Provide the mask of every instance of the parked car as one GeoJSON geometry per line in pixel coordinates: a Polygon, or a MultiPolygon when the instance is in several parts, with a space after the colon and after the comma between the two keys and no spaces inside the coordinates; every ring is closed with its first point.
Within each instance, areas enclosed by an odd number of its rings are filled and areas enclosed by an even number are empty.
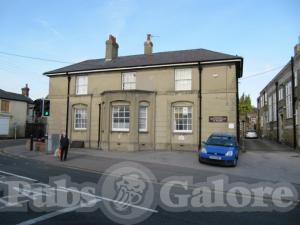
{"type": "Polygon", "coordinates": [[[257,132],[254,130],[250,130],[246,132],[245,137],[245,138],[252,139],[257,139],[258,137],[257,132]]]}
{"type": "Polygon", "coordinates": [[[199,153],[199,162],[216,163],[221,164],[230,165],[235,167],[237,165],[239,150],[239,148],[236,136],[232,135],[233,134],[221,133],[214,133],[209,136],[208,141],[203,143],[203,147],[199,153]]]}

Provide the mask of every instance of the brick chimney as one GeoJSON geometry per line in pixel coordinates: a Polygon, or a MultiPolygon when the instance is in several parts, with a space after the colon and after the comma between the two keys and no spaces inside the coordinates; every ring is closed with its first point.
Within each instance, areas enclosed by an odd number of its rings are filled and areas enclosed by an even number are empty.
{"type": "Polygon", "coordinates": [[[300,35],[298,38],[298,44],[296,44],[294,48],[294,52],[295,56],[300,53],[300,35]]]}
{"type": "Polygon", "coordinates": [[[106,42],[106,51],[105,60],[111,60],[118,57],[118,49],[119,45],[117,44],[116,39],[113,35],[111,35],[110,33],[109,38],[106,42]]]}
{"type": "Polygon", "coordinates": [[[22,90],[21,88],[22,94],[24,96],[29,97],[29,92],[30,88],[29,90],[28,85],[27,83],[24,88],[23,86],[22,90]]]}
{"type": "Polygon", "coordinates": [[[145,42],[144,43],[144,54],[152,54],[153,48],[153,44],[151,40],[151,34],[147,34],[147,38],[145,42]]]}

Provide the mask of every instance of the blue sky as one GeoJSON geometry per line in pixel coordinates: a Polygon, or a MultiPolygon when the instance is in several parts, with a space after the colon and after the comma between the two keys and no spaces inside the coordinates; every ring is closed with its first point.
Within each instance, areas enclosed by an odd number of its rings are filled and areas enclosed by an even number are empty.
{"type": "MultiPolygon", "coordinates": [[[[244,72],[244,77],[260,72],[276,68],[272,71],[256,77],[240,80],[240,91],[251,95],[254,105],[259,92],[290,58],[293,54],[293,47],[297,42],[300,35],[300,17],[299,12],[300,0],[247,1],[211,0],[207,1],[193,0],[147,1],[141,0],[105,0],[101,1],[85,0],[54,0],[50,1],[28,0],[1,0],[0,5],[0,52],[6,52],[23,55],[54,59],[69,62],[75,62],[95,58],[103,58],[105,53],[105,41],[110,33],[116,36],[119,44],[119,55],[143,54],[143,43],[148,32],[158,37],[153,38],[154,46],[154,52],[185,49],[202,48],[243,56],[245,61],[244,72]]],[[[4,55],[0,54],[0,88],[9,91],[18,92],[27,82],[31,89],[30,94],[33,99],[46,96],[48,92],[48,78],[42,75],[43,72],[61,67],[67,64],[33,60],[4,55]]]]}

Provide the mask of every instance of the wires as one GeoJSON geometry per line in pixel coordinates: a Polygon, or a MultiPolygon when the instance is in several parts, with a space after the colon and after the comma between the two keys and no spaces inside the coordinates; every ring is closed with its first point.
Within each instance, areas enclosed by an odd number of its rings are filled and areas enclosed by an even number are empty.
{"type": "Polygon", "coordinates": [[[50,62],[60,63],[67,64],[72,64],[72,62],[69,62],[57,60],[44,58],[36,57],[29,56],[17,54],[11,53],[0,51],[0,54],[4,55],[13,56],[17,57],[30,59],[35,60],[45,61],[50,62]]]}
{"type": "Polygon", "coordinates": [[[267,70],[260,72],[252,74],[249,75],[241,78],[240,80],[242,80],[255,77],[266,74],[266,73],[277,70],[284,67],[284,65],[276,67],[275,67],[268,70],[267,70]]]}

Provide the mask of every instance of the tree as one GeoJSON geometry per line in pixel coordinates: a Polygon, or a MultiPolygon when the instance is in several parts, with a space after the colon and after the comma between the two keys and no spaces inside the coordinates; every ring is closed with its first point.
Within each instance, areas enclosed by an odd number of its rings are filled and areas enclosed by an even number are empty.
{"type": "Polygon", "coordinates": [[[251,112],[252,111],[251,100],[250,95],[245,95],[244,92],[240,98],[239,105],[239,110],[241,115],[246,115],[246,114],[251,112]]]}

